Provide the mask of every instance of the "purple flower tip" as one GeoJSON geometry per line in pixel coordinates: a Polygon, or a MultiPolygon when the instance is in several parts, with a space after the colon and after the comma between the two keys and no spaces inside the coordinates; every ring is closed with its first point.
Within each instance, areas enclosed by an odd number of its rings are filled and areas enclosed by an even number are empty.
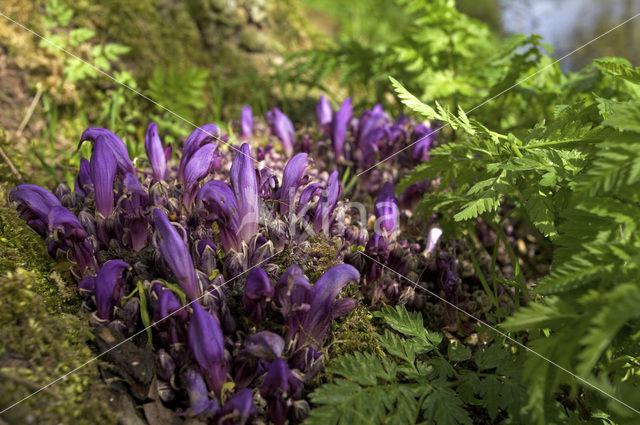
{"type": "Polygon", "coordinates": [[[297,190],[300,185],[307,165],[310,161],[306,153],[299,153],[289,160],[283,172],[283,181],[281,186],[272,198],[280,201],[280,214],[285,215],[291,210],[295,210],[295,197],[297,190]]]}
{"type": "Polygon", "coordinates": [[[130,267],[128,263],[120,260],[110,260],[104,264],[98,273],[95,282],[95,295],[97,307],[97,315],[102,319],[106,320],[110,319],[111,312],[114,302],[118,297],[118,284],[124,270],[130,267]]]}
{"type": "Polygon", "coordinates": [[[167,158],[161,141],[158,135],[158,129],[155,123],[152,122],[148,125],[145,137],[145,151],[152,167],[154,177],[159,180],[163,180],[167,178],[168,174],[167,165],[167,158]]]}
{"type": "Polygon", "coordinates": [[[272,131],[280,140],[286,155],[290,156],[294,153],[295,137],[295,131],[292,123],[288,117],[278,108],[275,108],[267,113],[266,117],[272,131]]]}
{"type": "Polygon", "coordinates": [[[330,132],[332,121],[333,110],[329,102],[324,95],[322,95],[316,107],[316,114],[319,121],[322,127],[326,137],[330,137],[330,132]]]}
{"type": "Polygon", "coordinates": [[[221,413],[222,419],[218,424],[225,424],[244,425],[257,414],[257,409],[253,401],[253,394],[250,389],[245,388],[238,391],[224,406],[221,413]]]}
{"type": "Polygon", "coordinates": [[[209,399],[206,385],[202,376],[195,368],[191,367],[186,372],[185,376],[187,391],[189,397],[190,413],[194,415],[206,414],[212,416],[218,413],[220,409],[220,405],[214,400],[209,399]]]}
{"type": "Polygon", "coordinates": [[[259,219],[258,190],[257,178],[252,159],[250,155],[250,149],[248,144],[244,143],[234,159],[230,172],[230,177],[237,204],[239,219],[239,233],[242,240],[248,243],[257,232],[259,219]]]}
{"type": "Polygon", "coordinates": [[[224,353],[224,341],[221,327],[218,318],[203,309],[198,302],[193,302],[193,313],[188,331],[188,343],[199,366],[208,376],[210,384],[215,392],[219,395],[223,384],[226,380],[226,367],[224,353]]]}
{"type": "Polygon", "coordinates": [[[112,151],[103,139],[100,138],[95,141],[90,163],[90,173],[91,179],[94,183],[94,188],[96,208],[104,217],[109,217],[113,213],[114,207],[114,197],[113,186],[117,168],[117,160],[112,151]]]}
{"type": "Polygon", "coordinates": [[[388,238],[399,226],[399,211],[395,197],[393,185],[389,182],[386,182],[380,194],[376,200],[374,208],[377,219],[375,231],[388,238]]]}
{"type": "Polygon", "coordinates": [[[284,340],[280,335],[267,331],[261,331],[249,337],[245,342],[245,347],[244,351],[255,357],[262,358],[270,361],[277,357],[281,357],[284,347],[284,340]]]}
{"type": "Polygon", "coordinates": [[[160,209],[155,209],[153,213],[154,217],[154,222],[158,237],[157,245],[165,261],[176,277],[181,287],[190,300],[194,300],[200,296],[200,288],[189,251],[184,241],[174,226],[169,221],[165,214],[160,209]]]}
{"type": "Polygon", "coordinates": [[[253,131],[253,116],[251,106],[247,104],[243,106],[242,110],[241,119],[241,135],[242,139],[247,139],[251,138],[253,131]]]}
{"type": "Polygon", "coordinates": [[[258,267],[251,269],[247,276],[243,298],[244,309],[249,313],[250,320],[255,323],[259,323],[266,315],[266,304],[274,295],[274,287],[270,279],[262,268],[258,267]]]}
{"type": "Polygon", "coordinates": [[[337,159],[343,156],[344,144],[349,122],[351,119],[353,114],[352,112],[351,99],[347,97],[336,114],[333,121],[333,130],[332,137],[334,152],[337,159]]]}

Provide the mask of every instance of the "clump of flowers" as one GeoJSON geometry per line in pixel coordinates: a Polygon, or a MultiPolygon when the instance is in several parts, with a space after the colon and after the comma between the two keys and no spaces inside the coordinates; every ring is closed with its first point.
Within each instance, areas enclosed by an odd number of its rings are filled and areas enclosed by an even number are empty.
{"type": "MultiPolygon", "coordinates": [[[[299,423],[309,412],[304,386],[322,370],[331,322],[350,312],[359,300],[342,295],[348,284],[360,284],[358,298],[387,303],[407,302],[413,290],[372,260],[358,254],[359,250],[404,275],[425,266],[440,237],[436,230],[425,244],[400,239],[402,208],[410,208],[410,200],[397,201],[393,187],[400,166],[428,160],[429,137],[403,152],[403,148],[427,133],[428,128],[403,117],[392,121],[379,105],[355,119],[348,97],[336,112],[323,96],[317,108],[319,132],[298,137],[291,121],[277,108],[266,114],[271,134],[256,134],[251,108],[243,107],[238,142],[212,123],[199,127],[185,140],[179,161],[172,160],[172,147],[164,145],[154,122],[148,125],[145,140],[147,161],[132,162],[123,141],[110,130],[92,127],[83,132],[79,143],[93,143],[90,160],[82,159],[73,191],[61,184],[54,194],[40,187],[23,183],[9,194],[21,217],[47,240],[49,254],[68,263],[96,326],[107,326],[127,337],[151,325],[151,341],[156,357],[159,398],[180,416],[199,416],[214,423],[245,424],[260,416],[276,424],[299,423]],[[354,197],[373,207],[373,214],[365,214],[345,198],[342,177],[356,174],[397,151],[401,153],[360,178],[354,197]],[[323,253],[312,249],[320,241],[332,250],[323,253]]],[[[443,266],[447,290],[453,290],[455,274],[449,264],[443,266]]],[[[428,181],[410,191],[420,193],[428,189],[428,181]]]]}

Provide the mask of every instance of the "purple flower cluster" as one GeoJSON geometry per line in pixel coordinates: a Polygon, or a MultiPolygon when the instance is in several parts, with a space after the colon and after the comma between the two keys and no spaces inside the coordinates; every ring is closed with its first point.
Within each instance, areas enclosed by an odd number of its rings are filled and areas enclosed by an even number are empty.
{"type": "MultiPolygon", "coordinates": [[[[355,119],[349,97],[335,112],[324,96],[316,108],[321,130],[297,140],[293,124],[277,107],[265,116],[272,135],[260,146],[250,146],[257,131],[250,106],[243,107],[238,142],[213,123],[199,127],[185,140],[179,161],[172,162],[172,146],[164,146],[154,122],[148,126],[144,142],[149,165],[136,169],[121,138],[104,128],[88,128],[79,141],[93,143],[90,160],[82,159],[73,192],[62,184],[54,194],[38,186],[22,184],[9,194],[21,217],[47,240],[49,253],[61,261],[69,261],[86,309],[94,314],[95,326],[106,326],[128,337],[151,323],[161,400],[181,415],[202,417],[215,423],[244,424],[258,417],[268,417],[274,424],[297,423],[307,415],[304,385],[322,369],[331,322],[353,310],[357,300],[340,296],[347,284],[362,282],[360,293],[372,302],[401,303],[412,290],[377,263],[357,254],[357,248],[403,275],[421,267],[435,249],[441,233],[434,227],[425,245],[400,239],[401,217],[410,201],[397,202],[393,186],[400,168],[426,160],[433,139],[427,137],[404,152],[406,146],[429,133],[429,128],[404,117],[392,121],[379,105],[355,119]],[[402,153],[361,178],[355,197],[372,206],[373,214],[358,217],[356,209],[344,198],[341,177],[348,168],[352,175],[397,152],[402,153]],[[310,249],[320,239],[333,249],[324,255],[310,249]],[[290,261],[285,253],[296,252],[297,264],[290,261]],[[334,266],[326,267],[328,257],[334,266]]],[[[446,291],[454,290],[455,276],[449,264],[443,273],[446,291]]],[[[411,192],[426,192],[428,181],[411,192]]]]}

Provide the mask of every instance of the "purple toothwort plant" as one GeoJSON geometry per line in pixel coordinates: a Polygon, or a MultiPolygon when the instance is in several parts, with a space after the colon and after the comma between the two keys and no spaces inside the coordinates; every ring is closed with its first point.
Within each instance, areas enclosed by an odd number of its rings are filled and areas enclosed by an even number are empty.
{"type": "Polygon", "coordinates": [[[136,335],[149,323],[147,346],[155,355],[157,401],[181,420],[221,424],[263,423],[300,424],[308,413],[309,382],[323,369],[332,321],[349,313],[360,299],[374,305],[409,302],[412,288],[365,255],[404,275],[417,276],[427,267],[440,272],[445,293],[459,282],[453,262],[437,263],[445,247],[435,222],[428,236],[407,240],[401,232],[401,220],[410,215],[411,205],[437,181],[419,183],[396,200],[394,186],[402,176],[399,172],[427,158],[436,141],[429,137],[404,153],[400,152],[430,130],[404,117],[393,120],[379,105],[357,116],[348,97],[335,112],[324,96],[317,105],[318,128],[307,127],[297,143],[294,124],[277,108],[267,112],[267,126],[245,105],[237,127],[239,138],[226,134],[215,124],[205,124],[193,130],[172,158],[172,146],[165,146],[154,122],[148,125],[143,143],[148,161],[132,161],[123,140],[107,129],[91,127],[82,134],[80,143],[92,143],[91,159],[81,159],[73,191],[62,184],[54,193],[30,184],[18,185],[8,196],[22,218],[45,239],[50,255],[70,266],[85,310],[93,313],[92,324],[126,336],[136,335]],[[399,153],[363,175],[354,177],[382,158],[399,153]],[[357,294],[354,298],[344,296],[349,283],[357,294]],[[353,201],[362,202],[362,214],[353,201]],[[283,148],[273,147],[276,137],[283,148]]]}

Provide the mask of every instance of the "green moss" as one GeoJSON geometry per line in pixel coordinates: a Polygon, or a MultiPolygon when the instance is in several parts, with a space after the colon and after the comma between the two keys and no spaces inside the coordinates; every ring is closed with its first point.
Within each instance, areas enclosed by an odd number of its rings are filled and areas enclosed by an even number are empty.
{"type": "Polygon", "coordinates": [[[3,307],[0,311],[0,339],[2,343],[0,350],[0,403],[2,407],[9,406],[65,374],[81,367],[62,380],[12,408],[2,416],[11,423],[92,424],[115,424],[115,415],[108,410],[106,389],[99,378],[96,362],[80,367],[95,355],[86,343],[88,332],[85,319],[74,314],[60,313],[54,314],[49,312],[41,297],[35,290],[40,279],[38,275],[21,268],[3,274],[0,278],[0,291],[3,295],[3,307]]]}
{"type": "Polygon", "coordinates": [[[342,321],[337,323],[336,328],[333,334],[333,340],[329,348],[328,355],[329,359],[342,355],[357,352],[381,352],[375,338],[376,329],[372,322],[373,316],[367,307],[359,305],[342,321]]]}
{"type": "MultiPolygon", "coordinates": [[[[72,286],[57,272],[50,270],[53,263],[47,254],[42,239],[20,219],[7,204],[0,206],[0,291],[3,300],[0,314],[0,407],[9,406],[93,358],[94,354],[87,344],[89,330],[86,319],[78,314],[79,301],[72,286]]],[[[9,423],[72,424],[115,424],[115,415],[109,411],[107,404],[108,395],[99,375],[96,363],[90,363],[3,414],[3,419],[9,423]]],[[[1,183],[0,188],[0,198],[7,200],[8,183],[1,183]]]]}

